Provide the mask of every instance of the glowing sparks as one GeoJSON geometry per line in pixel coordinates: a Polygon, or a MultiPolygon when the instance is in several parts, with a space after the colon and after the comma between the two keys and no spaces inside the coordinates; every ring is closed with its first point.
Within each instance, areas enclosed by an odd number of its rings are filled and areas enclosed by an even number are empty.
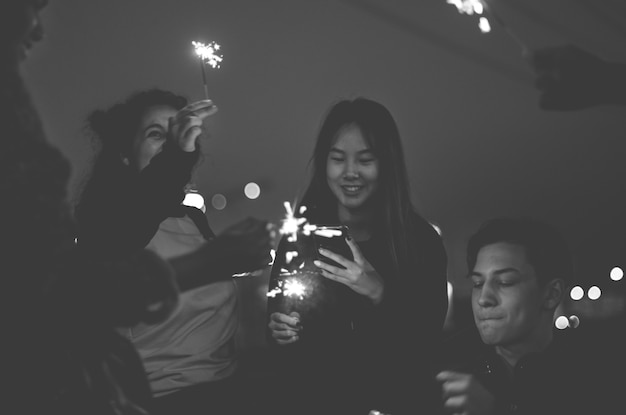
{"type": "Polygon", "coordinates": [[[192,45],[193,45],[195,49],[195,53],[199,56],[202,61],[207,64],[213,68],[220,68],[220,65],[223,59],[223,56],[217,53],[220,49],[220,45],[214,42],[206,44],[200,42],[192,41],[192,45]]]}
{"type": "Polygon", "coordinates": [[[283,292],[285,296],[297,297],[303,299],[306,292],[306,286],[300,282],[295,280],[286,280],[284,285],[283,292]]]}
{"type": "MultiPolygon", "coordinates": [[[[308,223],[306,218],[302,217],[295,217],[292,206],[288,202],[284,202],[286,213],[285,219],[282,220],[282,225],[278,232],[282,235],[288,235],[287,239],[290,242],[296,242],[298,233],[301,232],[305,235],[310,235],[317,227],[308,223]]],[[[302,206],[299,211],[301,215],[306,211],[306,207],[302,206]]]]}
{"type": "Polygon", "coordinates": [[[292,260],[300,254],[296,251],[289,251],[285,253],[286,264],[292,263],[291,262],[292,260]]]}
{"type": "Polygon", "coordinates": [[[307,290],[306,285],[301,282],[294,279],[287,279],[278,282],[278,286],[267,293],[267,297],[275,297],[280,294],[287,297],[295,297],[301,300],[305,297],[307,290]]]}
{"type": "Polygon", "coordinates": [[[526,45],[505,23],[499,15],[495,13],[486,0],[446,0],[447,3],[455,6],[460,14],[475,15],[479,16],[478,26],[482,33],[486,33],[491,32],[492,28],[489,20],[486,16],[487,14],[500,25],[511,38],[520,46],[523,54],[527,53],[529,49],[526,45]]]}
{"type": "Polygon", "coordinates": [[[453,5],[458,8],[459,13],[464,14],[470,15],[477,14],[479,15],[483,13],[484,9],[483,3],[479,0],[446,0],[447,3],[453,5]]]}
{"type": "Polygon", "coordinates": [[[483,17],[482,16],[479,20],[479,29],[480,29],[482,33],[487,33],[491,31],[491,26],[487,18],[483,17]]]}
{"type": "Polygon", "coordinates": [[[479,22],[479,27],[482,33],[486,33],[491,31],[491,27],[489,22],[486,17],[482,16],[484,12],[485,8],[484,4],[479,0],[446,0],[446,3],[454,5],[461,14],[474,15],[481,15],[479,22]]]}
{"type": "Polygon", "coordinates": [[[316,229],[313,231],[316,235],[328,238],[336,237],[344,235],[341,229],[325,227],[321,227],[321,228],[316,229]]]}

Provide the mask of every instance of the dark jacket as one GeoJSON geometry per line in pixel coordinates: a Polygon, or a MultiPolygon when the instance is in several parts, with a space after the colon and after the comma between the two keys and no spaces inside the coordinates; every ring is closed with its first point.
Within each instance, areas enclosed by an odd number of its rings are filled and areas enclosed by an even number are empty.
{"type": "Polygon", "coordinates": [[[463,373],[473,374],[480,382],[495,398],[495,415],[542,415],[601,414],[606,413],[599,410],[605,402],[597,401],[601,395],[603,378],[599,377],[601,371],[593,366],[592,357],[576,344],[576,340],[564,332],[555,332],[554,339],[547,349],[542,352],[528,354],[519,360],[514,368],[510,368],[496,352],[494,347],[483,345],[477,346],[465,345],[473,350],[474,355],[461,363],[457,356],[451,356],[457,362],[444,368],[463,373]]]}
{"type": "MultiPolygon", "coordinates": [[[[298,270],[299,278],[314,289],[302,300],[278,296],[268,298],[268,316],[275,311],[286,313],[299,311],[304,328],[299,341],[294,344],[273,348],[283,379],[295,387],[296,400],[309,402],[301,410],[320,411],[330,414],[366,414],[372,409],[399,415],[431,407],[434,394],[429,357],[438,344],[447,308],[446,285],[446,255],[442,240],[432,227],[421,219],[414,223],[412,252],[415,260],[410,266],[405,265],[406,273],[396,271],[384,240],[375,234],[370,240],[357,243],[364,256],[385,280],[385,294],[382,303],[375,306],[367,299],[343,285],[322,277],[311,262],[315,257],[316,248],[312,238],[302,237],[295,245],[283,239],[278,248],[270,279],[269,290],[275,289],[281,279],[281,269],[298,270]],[[299,250],[299,255],[289,264],[285,264],[284,255],[287,250],[299,250]],[[312,399],[313,396],[324,396],[321,400],[312,399]]],[[[343,254],[350,258],[349,250],[345,246],[343,254]]]]}

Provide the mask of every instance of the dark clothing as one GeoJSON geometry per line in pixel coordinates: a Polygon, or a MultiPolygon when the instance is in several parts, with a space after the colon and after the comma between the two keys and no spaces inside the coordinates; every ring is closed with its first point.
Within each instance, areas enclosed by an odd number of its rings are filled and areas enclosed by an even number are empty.
{"type": "Polygon", "coordinates": [[[96,165],[90,181],[84,190],[79,204],[76,209],[76,216],[79,226],[79,244],[93,255],[109,258],[119,257],[142,250],[153,237],[162,221],[180,211],[185,194],[184,189],[191,177],[191,171],[198,158],[198,152],[184,152],[175,144],[168,142],[141,172],[136,172],[121,162],[105,166],[96,165]]]}
{"type": "MultiPolygon", "coordinates": [[[[602,414],[606,413],[601,408],[608,402],[600,396],[603,392],[600,388],[605,379],[601,375],[602,370],[595,368],[591,358],[583,349],[576,344],[575,339],[562,332],[557,332],[551,344],[544,352],[527,354],[512,368],[496,353],[495,348],[481,344],[480,346],[468,346],[476,353],[464,362],[460,362],[457,356],[450,356],[455,360],[454,364],[444,366],[444,368],[462,373],[473,374],[479,381],[495,398],[495,415],[539,415],[602,414]]],[[[459,349],[466,346],[459,343],[454,348],[459,349]]]]}
{"type": "MultiPolygon", "coordinates": [[[[292,311],[300,312],[303,329],[300,339],[296,343],[272,348],[279,370],[279,385],[272,385],[271,395],[282,405],[284,397],[291,402],[285,405],[288,413],[366,414],[373,409],[398,415],[430,410],[434,404],[435,389],[429,359],[439,341],[447,307],[446,284],[446,254],[440,237],[430,225],[416,216],[410,232],[415,243],[411,248],[412,258],[411,264],[402,264],[402,272],[396,271],[385,240],[375,235],[369,241],[357,242],[363,254],[385,281],[385,290],[382,302],[377,305],[342,284],[323,278],[311,262],[316,256],[316,248],[312,238],[299,235],[295,246],[285,239],[280,242],[270,279],[270,293],[285,277],[281,269],[292,271],[298,268],[297,277],[311,289],[302,300],[280,295],[268,298],[268,316],[276,311],[288,314],[292,311]],[[301,253],[291,262],[285,265],[285,252],[294,249],[301,253]]],[[[342,255],[351,258],[350,249],[345,247],[342,255]]]]}
{"type": "MultiPolygon", "coordinates": [[[[2,365],[5,382],[0,412],[13,414],[118,415],[145,414],[149,392],[141,367],[141,362],[130,344],[116,334],[106,311],[98,308],[104,291],[96,289],[107,285],[98,280],[100,264],[84,261],[74,245],[75,228],[66,200],[66,186],[70,171],[69,164],[57,149],[47,143],[40,121],[17,70],[1,67],[0,72],[0,124],[8,129],[0,145],[0,192],[4,198],[0,206],[1,263],[3,267],[2,291],[2,327],[6,337],[2,343],[2,365]]],[[[107,302],[116,304],[116,296],[106,298],[107,302]]],[[[116,293],[108,287],[107,293],[116,293]]]]}

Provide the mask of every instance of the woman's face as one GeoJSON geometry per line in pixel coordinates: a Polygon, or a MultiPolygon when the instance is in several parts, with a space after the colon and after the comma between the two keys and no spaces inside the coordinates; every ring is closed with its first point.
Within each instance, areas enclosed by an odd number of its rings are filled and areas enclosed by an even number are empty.
{"type": "Polygon", "coordinates": [[[131,165],[137,168],[138,171],[143,170],[150,162],[153,157],[161,151],[166,140],[168,129],[169,118],[174,117],[177,112],[175,108],[165,105],[151,106],[145,111],[140,121],[139,127],[134,137],[131,159],[129,160],[131,165]]]}
{"type": "Polygon", "coordinates": [[[341,210],[348,214],[356,212],[363,208],[376,192],[379,184],[379,162],[367,143],[360,129],[354,125],[347,125],[340,129],[328,155],[326,172],[328,185],[338,201],[341,216],[341,210]]]}
{"type": "Polygon", "coordinates": [[[24,60],[35,43],[42,40],[44,32],[42,22],[39,13],[47,4],[48,0],[9,0],[6,5],[0,7],[0,14],[5,15],[0,18],[0,32],[2,33],[0,42],[10,61],[17,63],[24,60]]]}

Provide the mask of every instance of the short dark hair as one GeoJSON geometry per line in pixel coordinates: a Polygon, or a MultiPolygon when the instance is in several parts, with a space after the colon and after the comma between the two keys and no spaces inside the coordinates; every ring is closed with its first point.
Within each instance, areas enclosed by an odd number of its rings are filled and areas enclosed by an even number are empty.
{"type": "Polygon", "coordinates": [[[521,217],[523,218],[495,218],[484,223],[475,234],[470,237],[467,248],[467,262],[469,271],[473,270],[476,263],[478,252],[485,246],[500,242],[505,242],[518,245],[524,248],[529,262],[533,267],[541,286],[554,278],[562,278],[568,286],[573,278],[574,267],[570,250],[565,238],[557,228],[534,218],[521,217]]]}

